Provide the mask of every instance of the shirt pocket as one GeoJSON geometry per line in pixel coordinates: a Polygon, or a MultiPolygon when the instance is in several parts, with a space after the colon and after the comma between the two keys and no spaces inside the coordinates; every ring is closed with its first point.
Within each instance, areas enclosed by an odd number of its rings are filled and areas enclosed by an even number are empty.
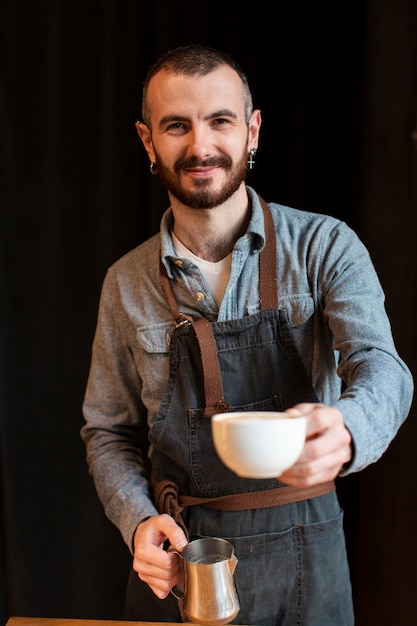
{"type": "Polygon", "coordinates": [[[157,323],[136,328],[137,352],[135,356],[138,370],[142,381],[142,386],[145,403],[148,396],[150,396],[155,400],[159,401],[168,382],[170,342],[171,334],[175,326],[174,324],[164,323],[157,323]]]}
{"type": "Polygon", "coordinates": [[[315,309],[314,298],[309,294],[298,294],[300,295],[281,296],[279,305],[282,321],[287,320],[287,325],[291,328],[297,328],[307,323],[313,316],[315,309]]]}
{"type": "Polygon", "coordinates": [[[285,296],[280,298],[279,323],[279,328],[280,340],[285,350],[293,369],[297,372],[300,381],[307,388],[312,387],[312,365],[315,347],[315,338],[316,334],[314,321],[315,317],[315,303],[313,297],[308,294],[302,294],[294,296],[285,296]]]}
{"type": "Polygon", "coordinates": [[[141,347],[148,353],[152,354],[154,353],[158,354],[163,353],[167,354],[169,352],[170,338],[174,325],[165,323],[159,323],[136,328],[136,332],[137,338],[141,347]]]}

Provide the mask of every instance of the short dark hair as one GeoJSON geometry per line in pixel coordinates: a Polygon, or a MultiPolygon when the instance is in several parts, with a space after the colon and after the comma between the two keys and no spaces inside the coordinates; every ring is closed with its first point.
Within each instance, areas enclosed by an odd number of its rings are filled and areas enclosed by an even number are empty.
{"type": "Polygon", "coordinates": [[[150,128],[150,117],[147,99],[148,88],[151,80],[159,71],[164,70],[176,74],[182,74],[190,76],[204,76],[221,66],[227,66],[233,69],[238,75],[241,80],[246,98],[245,107],[245,119],[248,124],[253,108],[252,96],[246,75],[236,61],[227,53],[208,46],[197,44],[181,46],[167,52],[160,57],[149,69],[143,84],[142,109],[142,119],[150,128]]]}

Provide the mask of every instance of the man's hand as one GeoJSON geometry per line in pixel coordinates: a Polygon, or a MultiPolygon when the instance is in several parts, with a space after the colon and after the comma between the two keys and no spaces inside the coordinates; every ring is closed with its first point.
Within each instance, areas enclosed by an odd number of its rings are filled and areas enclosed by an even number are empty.
{"type": "Polygon", "coordinates": [[[306,441],[302,452],[296,463],[279,477],[279,480],[289,485],[301,487],[310,486],[332,480],[338,475],[343,465],[351,459],[352,455],[351,443],[352,439],[349,431],[345,426],[341,412],[337,409],[316,403],[301,403],[286,412],[295,416],[302,415],[307,416],[307,430],[306,441]]]}
{"type": "Polygon", "coordinates": [[[164,542],[169,539],[170,545],[180,552],[187,544],[187,540],[183,531],[169,515],[164,514],[151,517],[138,525],[134,537],[134,552],[133,569],[137,572],[140,579],[147,583],[158,598],[166,598],[170,591],[179,581],[180,571],[178,556],[163,549],[164,542]]]}

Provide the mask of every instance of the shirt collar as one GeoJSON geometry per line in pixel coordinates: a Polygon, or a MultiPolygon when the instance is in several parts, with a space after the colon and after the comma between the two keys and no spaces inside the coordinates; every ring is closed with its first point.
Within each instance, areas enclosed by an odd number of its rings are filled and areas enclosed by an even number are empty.
{"type": "MultiPolygon", "coordinates": [[[[265,231],[264,226],[263,213],[259,198],[256,192],[251,187],[246,186],[247,193],[252,207],[252,211],[243,245],[247,245],[248,241],[252,242],[252,247],[253,251],[259,251],[265,246],[265,231]]],[[[163,262],[167,269],[169,277],[173,278],[171,270],[171,264],[176,257],[175,250],[171,235],[171,230],[173,223],[173,216],[171,207],[169,207],[162,216],[160,228],[161,256],[163,262]]]]}

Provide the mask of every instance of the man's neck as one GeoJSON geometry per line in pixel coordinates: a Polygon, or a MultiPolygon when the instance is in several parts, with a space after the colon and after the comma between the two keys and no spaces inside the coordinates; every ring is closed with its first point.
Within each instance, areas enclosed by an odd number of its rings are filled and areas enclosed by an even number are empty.
{"type": "Polygon", "coordinates": [[[236,242],[245,232],[250,219],[251,209],[246,189],[243,187],[243,193],[234,194],[228,201],[220,206],[210,209],[194,209],[185,206],[171,197],[171,205],[174,217],[174,231],[176,236],[181,242],[185,246],[198,257],[213,262],[217,262],[230,254],[236,242]]]}

